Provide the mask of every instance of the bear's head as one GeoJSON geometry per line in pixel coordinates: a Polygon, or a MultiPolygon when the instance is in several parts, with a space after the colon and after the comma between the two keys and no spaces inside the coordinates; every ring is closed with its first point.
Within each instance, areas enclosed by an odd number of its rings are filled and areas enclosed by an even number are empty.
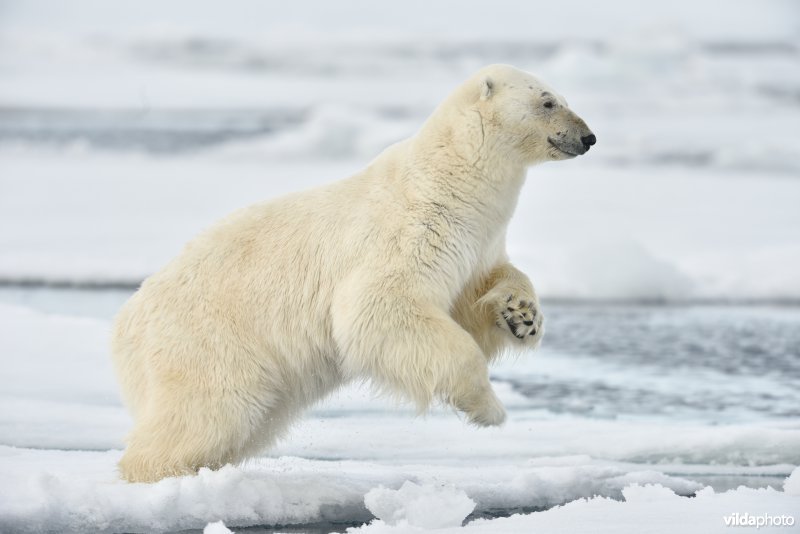
{"type": "Polygon", "coordinates": [[[485,139],[507,149],[506,157],[518,157],[523,164],[528,165],[550,160],[562,160],[585,154],[596,141],[596,137],[583,120],[570,110],[564,98],[531,74],[507,65],[491,65],[478,72],[468,83],[471,87],[469,97],[480,116],[482,133],[485,139]]]}

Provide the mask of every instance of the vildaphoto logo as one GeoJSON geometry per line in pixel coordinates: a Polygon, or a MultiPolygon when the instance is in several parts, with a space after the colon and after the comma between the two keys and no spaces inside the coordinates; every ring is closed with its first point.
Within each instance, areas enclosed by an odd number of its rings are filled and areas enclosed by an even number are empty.
{"type": "Polygon", "coordinates": [[[771,527],[792,526],[796,523],[794,517],[790,515],[770,515],[765,513],[761,515],[754,515],[747,513],[734,513],[723,517],[726,526],[756,527],[757,529],[763,527],[771,527]]]}

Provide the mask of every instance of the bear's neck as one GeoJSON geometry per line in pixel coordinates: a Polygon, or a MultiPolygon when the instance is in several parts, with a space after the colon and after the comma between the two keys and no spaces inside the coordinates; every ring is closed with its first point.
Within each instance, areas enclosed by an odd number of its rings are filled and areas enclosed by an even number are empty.
{"type": "Polygon", "coordinates": [[[504,230],[513,214],[526,174],[526,166],[509,155],[503,147],[496,146],[493,141],[484,135],[483,119],[476,110],[461,113],[439,108],[410,141],[409,173],[413,180],[414,196],[419,200],[437,203],[470,216],[471,221],[504,230]]]}

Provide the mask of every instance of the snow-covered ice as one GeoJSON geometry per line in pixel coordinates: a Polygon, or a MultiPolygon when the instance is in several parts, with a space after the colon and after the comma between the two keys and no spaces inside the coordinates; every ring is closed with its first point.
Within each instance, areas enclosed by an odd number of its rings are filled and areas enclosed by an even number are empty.
{"type": "MultiPolygon", "coordinates": [[[[728,534],[734,526],[736,532],[759,532],[763,531],[800,532],[800,525],[796,521],[797,511],[800,507],[800,498],[772,489],[755,489],[743,487],[719,494],[709,487],[697,492],[695,498],[687,499],[658,484],[631,484],[623,490],[624,502],[601,497],[577,500],[543,512],[493,519],[478,519],[461,528],[442,528],[433,531],[441,533],[487,533],[495,534],[529,532],[568,533],[584,532],[616,534],[620,532],[654,533],[679,532],[686,534],[728,534]]],[[[392,526],[379,519],[367,525],[346,530],[348,534],[364,533],[373,534],[415,532],[420,530],[392,526]]]]}
{"type": "MultiPolygon", "coordinates": [[[[578,161],[562,165],[546,164],[531,171],[509,231],[509,250],[518,265],[535,275],[540,293],[546,297],[611,299],[653,299],[679,302],[707,299],[743,301],[800,299],[800,245],[795,230],[800,227],[800,181],[785,178],[763,179],[757,174],[730,175],[720,171],[681,169],[650,169],[644,178],[640,169],[591,167],[578,161]]],[[[3,155],[0,189],[14,193],[0,197],[0,279],[7,281],[38,281],[92,285],[115,283],[132,286],[170,259],[196,233],[239,206],[345,177],[362,165],[350,159],[323,163],[265,163],[214,154],[160,160],[137,155],[36,153],[3,155]]]]}
{"type": "Polygon", "coordinates": [[[474,510],[476,503],[467,496],[465,492],[452,486],[436,486],[426,485],[422,486],[406,480],[399,489],[393,490],[380,486],[369,491],[364,498],[366,507],[374,516],[388,525],[416,527],[426,529],[431,529],[460,526],[466,517],[474,510]]]}
{"type": "MultiPolygon", "coordinates": [[[[685,478],[668,476],[656,471],[629,471],[632,466],[618,466],[584,457],[545,458],[526,464],[446,466],[434,463],[401,465],[347,460],[313,460],[291,457],[256,459],[241,467],[227,466],[216,472],[203,469],[198,476],[167,479],[154,484],[128,484],[117,480],[114,465],[121,451],[97,452],[18,449],[0,446],[0,468],[5,475],[0,491],[0,522],[7,531],[38,532],[54,529],[64,532],[98,531],[111,532],[168,531],[199,527],[223,517],[227,525],[283,525],[317,523],[344,524],[371,520],[373,513],[387,523],[417,527],[438,528],[459,524],[474,508],[478,516],[491,517],[499,512],[530,512],[593,496],[630,501],[628,487],[658,483],[663,495],[693,495],[711,490],[685,478]]],[[[773,491],[748,489],[743,495],[763,495],[765,502],[774,497],[776,510],[789,511],[800,502],[796,494],[773,491]]],[[[740,511],[759,512],[742,499],[740,511]]]]}
{"type": "Polygon", "coordinates": [[[228,534],[233,532],[224,525],[224,522],[220,521],[216,521],[218,522],[209,523],[205,526],[203,530],[203,534],[228,534]]]}
{"type": "Polygon", "coordinates": [[[34,450],[0,446],[0,468],[5,475],[0,491],[0,524],[13,531],[35,532],[55,528],[62,531],[80,532],[82,528],[112,532],[124,531],[177,530],[198,527],[222,517],[231,526],[364,522],[371,518],[370,512],[392,523],[402,520],[413,526],[441,527],[460,523],[477,504],[477,512],[490,514],[498,511],[540,509],[596,494],[620,499],[625,485],[642,482],[660,483],[686,496],[702,488],[702,484],[652,471],[629,471],[630,466],[617,466],[583,457],[552,459],[553,465],[478,465],[446,466],[437,463],[393,465],[383,462],[312,460],[295,457],[260,458],[240,467],[227,466],[216,472],[204,470],[197,476],[167,479],[154,484],[127,484],[118,480],[114,466],[122,452],[34,450]],[[452,517],[437,513],[437,520],[428,517],[440,504],[453,512],[452,517]]]}
{"type": "Polygon", "coordinates": [[[800,496],[800,468],[794,470],[784,483],[783,487],[784,493],[791,495],[800,496]]]}

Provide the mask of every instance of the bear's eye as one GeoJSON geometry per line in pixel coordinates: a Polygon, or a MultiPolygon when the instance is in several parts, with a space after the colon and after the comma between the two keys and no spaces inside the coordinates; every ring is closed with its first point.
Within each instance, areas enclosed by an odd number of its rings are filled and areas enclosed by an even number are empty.
{"type": "Polygon", "coordinates": [[[553,102],[549,101],[547,102],[546,102],[542,105],[546,108],[553,108],[554,105],[553,102]]]}

